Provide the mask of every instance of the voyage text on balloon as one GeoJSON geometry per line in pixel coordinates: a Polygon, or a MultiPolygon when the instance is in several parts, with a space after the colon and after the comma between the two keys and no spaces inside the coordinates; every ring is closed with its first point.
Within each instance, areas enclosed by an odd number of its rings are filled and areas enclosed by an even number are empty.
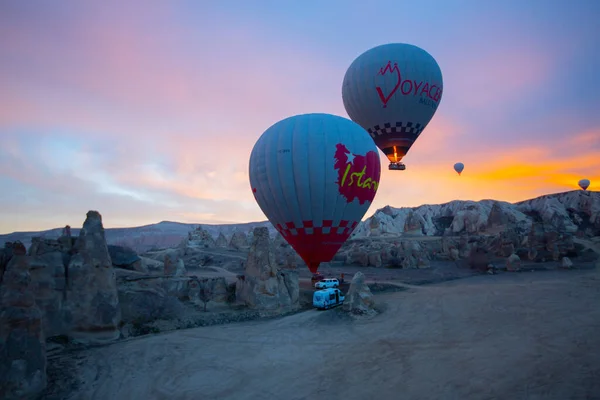
{"type": "Polygon", "coordinates": [[[421,96],[420,103],[436,108],[437,107],[442,95],[442,87],[428,82],[407,79],[403,80],[400,70],[396,62],[392,67],[392,62],[388,61],[386,65],[380,69],[377,75],[395,74],[397,78],[396,83],[390,92],[386,95],[380,86],[376,86],[376,90],[382,103],[384,108],[386,108],[389,101],[396,92],[400,91],[401,94],[405,96],[411,95],[416,96],[421,96]],[[427,98],[422,98],[424,94],[427,98]]]}

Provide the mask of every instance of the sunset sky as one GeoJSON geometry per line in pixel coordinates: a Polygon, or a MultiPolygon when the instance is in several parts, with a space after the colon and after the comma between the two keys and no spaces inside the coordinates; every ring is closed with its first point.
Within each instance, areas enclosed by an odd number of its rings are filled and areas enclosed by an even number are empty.
{"type": "Polygon", "coordinates": [[[321,111],[346,117],[340,87],[347,67],[362,51],[387,42],[408,42],[424,48],[436,58],[444,75],[444,95],[436,115],[404,160],[407,171],[388,171],[385,158],[381,152],[383,172],[380,189],[366,217],[387,204],[397,207],[446,202],[455,199],[518,201],[544,194],[576,189],[579,178],[591,179],[590,190],[600,190],[600,1],[587,0],[470,0],[388,1],[340,0],[58,1],[2,0],[0,8],[0,233],[81,225],[89,209],[101,211],[105,227],[137,226],[166,220],[201,223],[244,222],[266,219],[253,198],[248,181],[248,158],[255,141],[272,124],[291,115],[321,111]],[[458,160],[467,165],[460,178],[451,167],[458,160]]]}

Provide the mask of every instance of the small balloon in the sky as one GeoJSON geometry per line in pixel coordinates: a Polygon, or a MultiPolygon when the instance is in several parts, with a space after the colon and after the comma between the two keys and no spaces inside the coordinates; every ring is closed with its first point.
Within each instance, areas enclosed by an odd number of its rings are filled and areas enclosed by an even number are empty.
{"type": "Polygon", "coordinates": [[[454,170],[459,174],[457,175],[461,175],[461,174],[464,169],[464,164],[460,162],[454,164],[454,170]]]}
{"type": "Polygon", "coordinates": [[[380,158],[374,142],[363,128],[349,119],[328,114],[306,114],[286,118],[267,129],[257,141],[250,155],[249,170],[250,185],[259,206],[269,220],[306,263],[311,272],[316,273],[320,263],[330,261],[351,234],[371,205],[379,185],[380,173],[380,158]]]}
{"type": "Polygon", "coordinates": [[[588,179],[583,179],[579,180],[578,184],[584,191],[588,188],[590,184],[590,180],[588,179]]]}

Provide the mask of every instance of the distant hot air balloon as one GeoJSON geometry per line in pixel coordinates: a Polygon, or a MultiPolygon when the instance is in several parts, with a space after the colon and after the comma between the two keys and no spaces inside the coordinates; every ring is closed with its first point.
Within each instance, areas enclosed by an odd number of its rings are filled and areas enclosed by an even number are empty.
{"type": "Polygon", "coordinates": [[[255,145],[251,153],[249,165],[250,185],[258,204],[268,219],[302,258],[312,272],[316,273],[320,263],[330,261],[358,224],[370,206],[378,188],[380,176],[380,161],[377,149],[367,132],[357,124],[345,118],[327,114],[305,114],[288,118],[276,123],[264,132],[255,145]]]}
{"type": "Polygon", "coordinates": [[[454,164],[454,170],[459,174],[457,175],[461,175],[461,174],[464,169],[464,164],[460,162],[454,164]]]}
{"type": "Polygon", "coordinates": [[[590,180],[586,179],[583,179],[579,180],[578,184],[584,191],[588,188],[590,184],[590,180]]]}
{"type": "Polygon", "coordinates": [[[442,97],[443,87],[442,73],[436,61],[428,52],[414,45],[399,43],[393,43],[378,46],[367,51],[354,60],[348,69],[343,80],[342,95],[344,105],[349,117],[368,131],[378,147],[383,151],[390,161],[389,169],[404,170],[405,166],[401,161],[432,118],[438,107],[442,97]]]}

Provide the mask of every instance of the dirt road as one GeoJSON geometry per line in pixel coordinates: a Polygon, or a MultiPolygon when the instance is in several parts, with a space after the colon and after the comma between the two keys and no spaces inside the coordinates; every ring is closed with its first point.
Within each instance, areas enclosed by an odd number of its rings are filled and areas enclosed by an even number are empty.
{"type": "MultiPolygon", "coordinates": [[[[77,371],[76,381],[69,399],[237,399],[414,399],[600,399],[600,273],[588,270],[482,276],[381,295],[377,299],[386,311],[372,319],[353,321],[338,310],[310,311],[279,319],[192,329],[145,337],[61,356],[51,362],[54,368],[77,371]]],[[[74,382],[64,381],[65,388],[74,382]]]]}

